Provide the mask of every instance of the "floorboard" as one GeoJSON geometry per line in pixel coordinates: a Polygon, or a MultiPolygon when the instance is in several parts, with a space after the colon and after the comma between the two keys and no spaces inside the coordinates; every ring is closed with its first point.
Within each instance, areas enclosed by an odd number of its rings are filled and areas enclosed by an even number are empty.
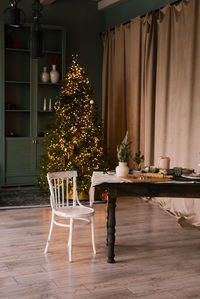
{"type": "Polygon", "coordinates": [[[55,228],[50,246],[48,256],[43,254],[49,228],[51,212],[49,207],[25,209],[0,210],[0,298],[18,299],[56,298],[93,299],[142,298],[149,299],[200,298],[200,239],[198,230],[184,230],[177,224],[176,219],[162,210],[156,205],[137,198],[119,198],[117,202],[116,215],[116,264],[110,264],[106,263],[106,204],[95,205],[95,233],[97,253],[96,257],[93,256],[90,235],[90,227],[78,228],[74,231],[73,240],[73,262],[69,264],[67,245],[68,232],[64,229],[59,227],[55,228]]]}

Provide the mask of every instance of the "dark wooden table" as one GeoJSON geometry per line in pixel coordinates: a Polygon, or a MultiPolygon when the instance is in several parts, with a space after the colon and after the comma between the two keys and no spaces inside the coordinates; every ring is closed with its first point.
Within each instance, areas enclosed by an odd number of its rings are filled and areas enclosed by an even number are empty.
{"type": "Polygon", "coordinates": [[[196,198],[200,198],[200,182],[186,182],[170,181],[172,182],[152,183],[153,182],[129,183],[126,182],[122,183],[102,183],[93,187],[98,187],[106,189],[108,193],[107,221],[107,240],[106,240],[108,248],[107,257],[107,263],[115,263],[115,253],[114,249],[115,245],[115,234],[116,218],[115,214],[116,204],[117,197],[122,196],[131,196],[154,197],[179,197],[196,198]]]}

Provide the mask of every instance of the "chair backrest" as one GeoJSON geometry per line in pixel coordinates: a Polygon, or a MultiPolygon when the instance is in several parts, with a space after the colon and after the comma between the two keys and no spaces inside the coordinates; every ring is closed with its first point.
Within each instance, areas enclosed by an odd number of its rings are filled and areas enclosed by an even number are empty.
{"type": "Polygon", "coordinates": [[[76,182],[77,175],[77,171],[63,171],[59,172],[54,172],[50,173],[50,171],[47,175],[47,179],[49,184],[50,192],[50,197],[51,207],[56,209],[57,208],[68,206],[70,205],[70,201],[69,194],[73,189],[73,206],[74,206],[78,203],[79,205],[79,199],[78,201],[76,182]]]}

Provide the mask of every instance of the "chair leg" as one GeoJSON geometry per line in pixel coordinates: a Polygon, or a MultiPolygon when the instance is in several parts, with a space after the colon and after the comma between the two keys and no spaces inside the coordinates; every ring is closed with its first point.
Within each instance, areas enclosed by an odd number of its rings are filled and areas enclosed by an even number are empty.
{"type": "Polygon", "coordinates": [[[94,226],[94,216],[91,216],[91,228],[92,238],[92,242],[93,250],[94,254],[96,254],[95,241],[94,226]]]}
{"type": "Polygon", "coordinates": [[[69,238],[68,245],[69,249],[68,247],[69,253],[69,262],[72,262],[72,240],[73,226],[73,218],[70,218],[70,227],[69,238]]]}
{"type": "MultiPolygon", "coordinates": [[[[67,247],[68,246],[69,249],[70,245],[70,229],[69,232],[68,243],[67,247]]],[[[71,227],[71,218],[70,220],[69,227],[71,227]]]]}
{"type": "Polygon", "coordinates": [[[54,214],[52,210],[52,214],[51,221],[50,229],[49,233],[48,238],[44,252],[46,254],[48,250],[49,245],[52,235],[54,223],[54,214]]]}

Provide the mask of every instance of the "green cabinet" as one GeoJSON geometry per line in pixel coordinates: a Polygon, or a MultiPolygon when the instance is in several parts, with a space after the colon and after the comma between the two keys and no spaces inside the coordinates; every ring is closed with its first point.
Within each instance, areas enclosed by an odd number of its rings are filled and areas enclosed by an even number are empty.
{"type": "Polygon", "coordinates": [[[52,108],[56,97],[60,92],[62,81],[65,71],[65,32],[64,28],[55,26],[43,26],[44,36],[44,54],[42,58],[37,60],[31,58],[30,44],[31,42],[31,25],[27,25],[20,28],[12,28],[1,24],[0,33],[1,42],[0,51],[0,60],[1,70],[5,70],[0,75],[1,96],[0,101],[0,186],[32,185],[36,182],[39,172],[39,165],[40,157],[43,151],[43,137],[51,121],[54,112],[52,108]],[[41,74],[45,65],[50,74],[51,68],[51,63],[55,61],[58,62],[57,69],[60,75],[60,80],[56,83],[43,83],[41,80],[41,74]],[[45,110],[44,101],[47,105],[45,110]]]}
{"type": "Polygon", "coordinates": [[[35,165],[35,147],[32,140],[29,138],[19,138],[19,140],[15,138],[6,138],[6,146],[5,150],[6,154],[6,161],[5,165],[6,171],[5,175],[6,181],[5,180],[6,185],[11,185],[22,184],[22,182],[25,184],[32,184],[33,180],[33,176],[35,176],[35,180],[37,174],[35,165]]]}

